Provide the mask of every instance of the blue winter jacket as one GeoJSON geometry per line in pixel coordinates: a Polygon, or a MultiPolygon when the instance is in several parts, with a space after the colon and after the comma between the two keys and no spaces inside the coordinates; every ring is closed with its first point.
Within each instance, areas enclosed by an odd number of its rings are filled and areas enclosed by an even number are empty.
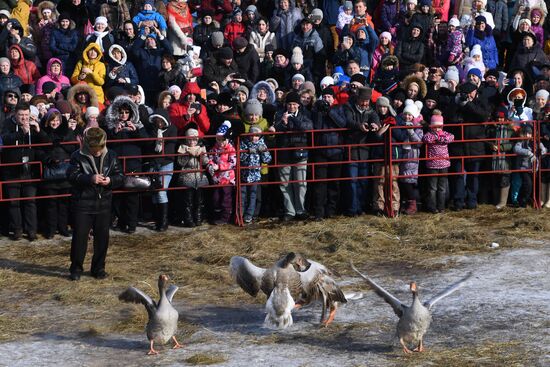
{"type": "Polygon", "coordinates": [[[476,44],[478,44],[481,46],[481,50],[483,54],[483,62],[487,69],[493,69],[497,67],[499,63],[498,54],[498,50],[491,30],[489,26],[487,26],[484,39],[476,37],[476,33],[474,29],[468,30],[466,38],[466,43],[470,49],[476,44]]]}

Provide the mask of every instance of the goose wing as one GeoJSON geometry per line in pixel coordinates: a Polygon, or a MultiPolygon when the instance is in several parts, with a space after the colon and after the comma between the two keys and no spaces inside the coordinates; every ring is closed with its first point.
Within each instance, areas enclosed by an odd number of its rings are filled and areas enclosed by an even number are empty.
{"type": "Polygon", "coordinates": [[[385,300],[392,308],[397,316],[400,317],[403,315],[404,309],[408,307],[405,305],[397,298],[380,286],[370,278],[358,271],[350,260],[350,264],[353,270],[359,274],[373,289],[375,293],[385,300]]]}
{"type": "Polygon", "coordinates": [[[166,296],[169,302],[172,303],[172,300],[174,295],[179,288],[180,287],[178,287],[174,285],[170,285],[166,291],[166,296]]]}
{"type": "Polygon", "coordinates": [[[302,295],[308,303],[316,299],[322,298],[330,303],[337,302],[346,303],[347,301],[342,291],[331,276],[330,271],[323,265],[317,262],[308,259],[308,262],[311,264],[307,270],[299,273],[302,286],[302,295]]]}
{"type": "Polygon", "coordinates": [[[467,280],[469,280],[472,275],[471,271],[464,277],[458,281],[454,283],[444,290],[433,297],[429,300],[425,302],[424,301],[424,306],[430,310],[432,306],[440,300],[446,297],[456,291],[464,285],[467,280]]]}
{"type": "Polygon", "coordinates": [[[146,294],[140,290],[134,287],[129,287],[118,296],[119,300],[130,303],[140,303],[144,305],[147,310],[148,314],[151,316],[157,308],[157,304],[146,294]]]}
{"type": "MultiPolygon", "coordinates": [[[[261,289],[264,290],[264,286],[262,283],[264,276],[267,270],[256,266],[246,258],[239,256],[233,256],[230,261],[230,272],[233,278],[242,289],[250,295],[255,297],[261,289]]],[[[273,288],[272,286],[267,294],[269,294],[273,288]]],[[[274,276],[272,282],[274,285],[274,276]]]]}

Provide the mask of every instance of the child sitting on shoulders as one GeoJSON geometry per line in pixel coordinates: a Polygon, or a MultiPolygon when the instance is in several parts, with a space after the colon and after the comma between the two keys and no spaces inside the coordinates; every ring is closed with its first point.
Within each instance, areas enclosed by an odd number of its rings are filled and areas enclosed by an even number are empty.
{"type": "Polygon", "coordinates": [[[139,35],[145,34],[145,28],[149,28],[149,33],[155,33],[153,28],[158,28],[163,35],[167,34],[166,33],[167,25],[165,20],[163,16],[158,12],[154,8],[154,2],[150,0],[145,1],[142,9],[132,20],[137,26],[139,30],[139,35]]]}

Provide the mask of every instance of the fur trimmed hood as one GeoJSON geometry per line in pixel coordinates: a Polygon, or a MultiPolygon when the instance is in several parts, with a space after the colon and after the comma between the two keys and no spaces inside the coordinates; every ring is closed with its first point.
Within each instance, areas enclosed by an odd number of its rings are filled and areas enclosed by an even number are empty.
{"type": "Polygon", "coordinates": [[[107,129],[114,129],[118,121],[118,111],[121,107],[125,106],[129,107],[131,112],[130,117],[131,122],[135,125],[137,129],[143,128],[143,124],[140,120],[138,106],[130,97],[121,95],[116,97],[106,111],[105,116],[105,121],[107,129]]]}
{"type": "Polygon", "coordinates": [[[42,11],[45,9],[50,9],[52,12],[52,21],[55,23],[57,21],[59,14],[54,3],[50,1],[42,1],[37,7],[37,18],[40,20],[44,19],[43,18],[42,11]]]}
{"type": "Polygon", "coordinates": [[[127,60],[127,54],[123,47],[117,44],[113,44],[109,49],[108,51],[108,55],[111,61],[121,66],[126,64],[127,60]],[[121,51],[122,55],[122,60],[118,61],[114,58],[113,53],[115,49],[119,49],[121,51]]]}
{"type": "Polygon", "coordinates": [[[268,97],[267,98],[267,103],[271,104],[275,104],[276,98],[275,93],[268,82],[264,81],[258,81],[253,87],[250,93],[249,99],[257,99],[258,91],[261,87],[267,90],[268,97]]]}
{"type": "Polygon", "coordinates": [[[81,83],[82,84],[77,84],[71,87],[68,92],[67,97],[67,101],[73,106],[78,106],[77,110],[80,110],[80,105],[76,102],[75,98],[76,94],[81,93],[79,92],[84,92],[88,93],[90,97],[90,101],[89,105],[94,106],[99,108],[99,103],[97,95],[95,91],[92,87],[87,84],[81,83]]]}
{"type": "Polygon", "coordinates": [[[424,80],[414,75],[408,75],[401,83],[401,88],[407,91],[409,86],[411,83],[415,83],[419,85],[419,99],[423,99],[426,96],[427,92],[427,88],[426,84],[424,80]]]}
{"type": "Polygon", "coordinates": [[[384,67],[388,65],[393,65],[394,67],[394,69],[398,69],[399,65],[399,60],[396,56],[392,55],[387,55],[389,56],[384,57],[381,62],[381,66],[384,67]]]}

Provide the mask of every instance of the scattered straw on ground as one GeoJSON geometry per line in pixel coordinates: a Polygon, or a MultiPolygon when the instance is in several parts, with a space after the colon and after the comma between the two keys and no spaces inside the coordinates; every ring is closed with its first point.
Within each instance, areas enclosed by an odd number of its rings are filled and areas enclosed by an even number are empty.
{"type": "MultiPolygon", "coordinates": [[[[25,241],[0,241],[0,311],[0,341],[12,340],[45,330],[61,333],[77,330],[90,335],[143,332],[147,317],[145,310],[141,305],[121,304],[116,296],[130,284],[157,298],[157,281],[159,273],[167,273],[180,288],[174,300],[190,306],[204,304],[224,305],[233,304],[242,297],[242,291],[231,281],[227,268],[230,258],[235,255],[246,256],[259,266],[269,266],[282,254],[288,251],[297,251],[322,262],[340,275],[352,275],[348,263],[349,259],[364,266],[407,265],[424,266],[425,260],[450,255],[491,251],[488,246],[493,242],[499,243],[501,248],[525,247],[537,244],[534,240],[546,240],[550,235],[550,223],[543,212],[533,210],[509,209],[497,211],[487,206],[475,211],[450,212],[436,215],[421,214],[393,219],[364,216],[357,218],[341,217],[320,222],[299,222],[288,224],[266,221],[243,228],[232,226],[207,227],[191,230],[177,228],[161,234],[146,230],[134,235],[113,235],[107,260],[108,279],[101,282],[85,275],[79,283],[67,281],[69,260],[70,240],[57,238],[53,241],[40,240],[31,244],[25,241]]],[[[181,333],[189,336],[196,327],[182,320],[180,324],[181,333]]],[[[207,357],[197,354],[195,364],[206,364],[207,357]]],[[[497,354],[502,346],[487,346],[497,354]]],[[[441,365],[452,365],[450,356],[448,360],[441,360],[441,365]]]]}

